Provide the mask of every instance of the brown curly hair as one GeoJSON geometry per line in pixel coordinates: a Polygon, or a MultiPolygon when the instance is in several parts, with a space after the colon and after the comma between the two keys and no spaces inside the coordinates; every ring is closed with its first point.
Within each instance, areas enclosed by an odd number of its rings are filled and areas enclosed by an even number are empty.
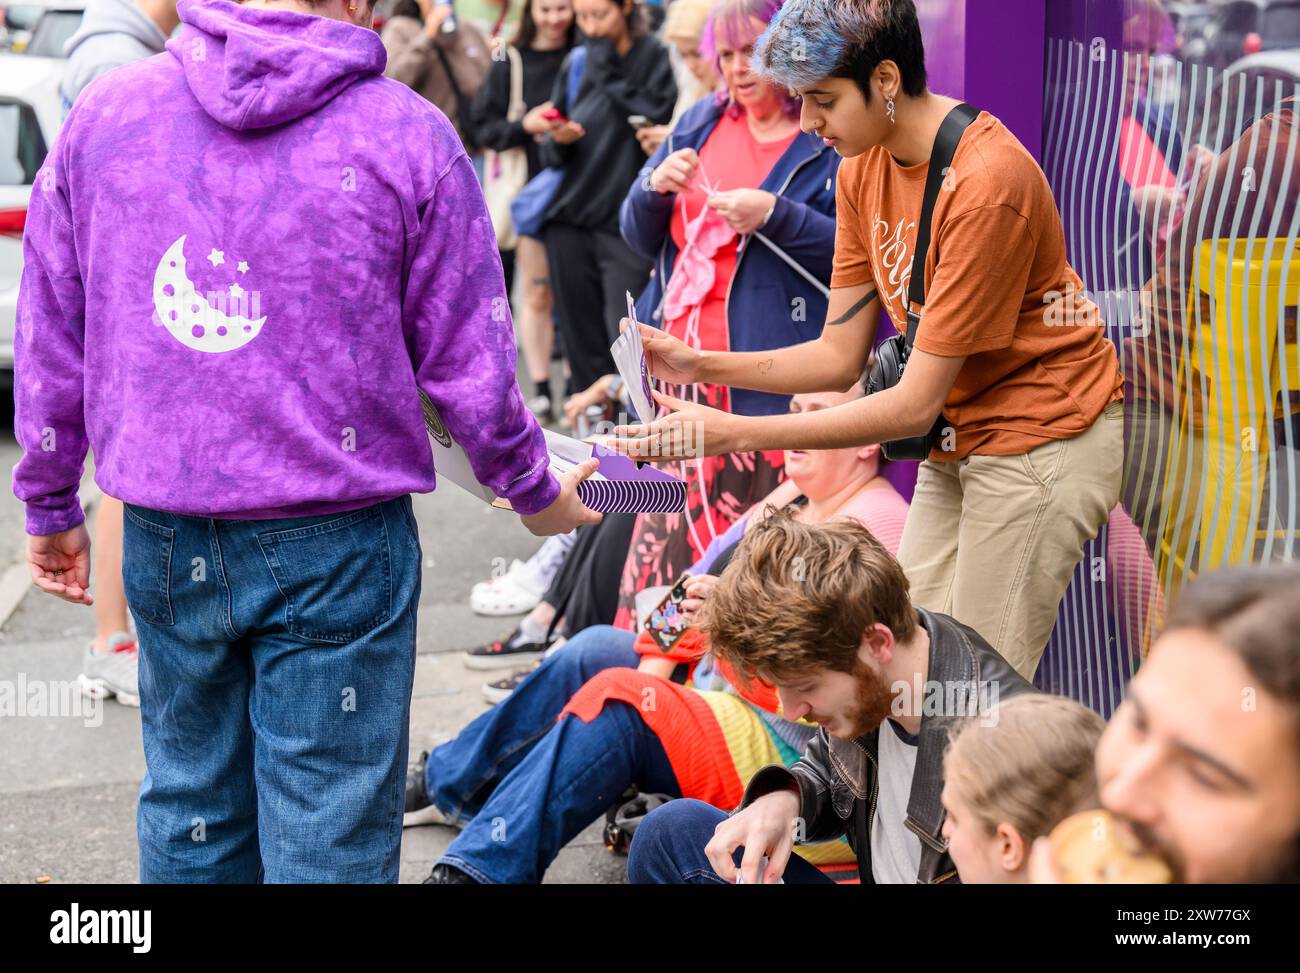
{"type": "Polygon", "coordinates": [[[909,641],[918,629],[917,615],[908,595],[908,581],[899,563],[859,521],[845,519],[818,525],[801,524],[787,511],[776,512],[748,532],[699,613],[697,624],[709,639],[713,652],[731,665],[742,679],[758,678],[778,684],[795,682],[817,669],[855,673],[863,633],[875,623],[886,625],[899,643],[909,641]]]}

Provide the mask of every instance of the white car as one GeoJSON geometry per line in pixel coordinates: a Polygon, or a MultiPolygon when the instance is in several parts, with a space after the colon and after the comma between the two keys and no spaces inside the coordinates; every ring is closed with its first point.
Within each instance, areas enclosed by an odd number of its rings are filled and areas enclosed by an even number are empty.
{"type": "Polygon", "coordinates": [[[12,385],[14,327],[19,282],[23,268],[22,237],[33,181],[58,130],[60,117],[58,86],[64,63],[60,60],[0,54],[0,385],[12,385]]]}
{"type": "Polygon", "coordinates": [[[54,0],[24,0],[23,7],[40,8],[22,53],[0,53],[0,387],[13,387],[13,343],[18,288],[23,266],[22,237],[33,180],[57,134],[62,119],[59,86],[67,62],[62,55],[63,46],[79,25],[85,4],[54,0]]]}
{"type": "Polygon", "coordinates": [[[0,30],[0,49],[46,57],[62,58],[64,45],[78,27],[86,4],[83,0],[19,0],[12,2],[0,1],[0,9],[3,13],[3,26],[0,30]]]}

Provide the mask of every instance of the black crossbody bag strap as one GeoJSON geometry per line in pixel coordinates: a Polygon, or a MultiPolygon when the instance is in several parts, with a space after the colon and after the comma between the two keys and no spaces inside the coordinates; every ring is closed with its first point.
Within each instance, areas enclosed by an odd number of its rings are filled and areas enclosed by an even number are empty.
{"type": "Polygon", "coordinates": [[[959,142],[966,129],[978,116],[980,110],[963,103],[951,109],[937,132],[930,159],[921,212],[918,224],[914,255],[908,291],[907,326],[905,354],[911,352],[920,318],[920,308],[924,305],[925,295],[924,271],[930,243],[933,210],[959,142]]]}

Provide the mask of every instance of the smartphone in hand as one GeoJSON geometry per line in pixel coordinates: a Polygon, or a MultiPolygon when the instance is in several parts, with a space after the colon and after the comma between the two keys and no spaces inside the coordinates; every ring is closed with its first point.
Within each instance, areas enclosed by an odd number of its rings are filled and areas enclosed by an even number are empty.
{"type": "Polygon", "coordinates": [[[557,108],[550,108],[542,113],[542,117],[549,122],[569,123],[569,119],[557,108]]]}
{"type": "Polygon", "coordinates": [[[690,574],[683,574],[655,609],[651,611],[646,621],[645,626],[655,644],[665,653],[669,652],[686,631],[690,624],[681,609],[681,603],[686,597],[686,587],[690,578],[690,574]]]}
{"type": "Polygon", "coordinates": [[[443,6],[448,8],[448,13],[440,28],[441,33],[451,33],[457,30],[457,22],[455,12],[455,0],[437,0],[438,6],[443,6]]]}

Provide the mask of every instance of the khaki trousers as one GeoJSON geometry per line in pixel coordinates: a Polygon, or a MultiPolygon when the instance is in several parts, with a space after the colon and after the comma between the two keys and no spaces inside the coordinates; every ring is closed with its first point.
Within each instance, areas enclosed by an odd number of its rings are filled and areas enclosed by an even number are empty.
{"type": "Polygon", "coordinates": [[[923,461],[897,557],[908,575],[913,602],[926,609],[948,614],[977,631],[1024,677],[1031,680],[1053,629],[1059,605],[1087,541],[1096,536],[1120,497],[1123,464],[1123,402],[1111,403],[1085,433],[1073,439],[1049,442],[1018,456],[973,455],[954,462],[923,461]]]}

